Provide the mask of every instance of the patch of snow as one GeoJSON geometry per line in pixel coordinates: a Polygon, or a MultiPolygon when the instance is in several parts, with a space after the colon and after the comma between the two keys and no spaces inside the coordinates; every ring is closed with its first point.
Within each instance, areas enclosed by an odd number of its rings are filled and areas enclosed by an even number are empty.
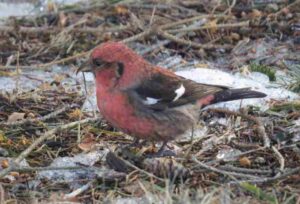
{"type": "MultiPolygon", "coordinates": [[[[84,153],[78,154],[73,157],[58,157],[51,163],[50,167],[65,167],[88,166],[93,166],[96,162],[100,160],[104,160],[105,157],[108,152],[108,149],[104,150],[100,150],[87,153],[84,153]]],[[[91,179],[96,177],[96,175],[94,171],[87,169],[76,169],[72,170],[52,170],[42,171],[38,172],[38,178],[41,179],[46,179],[58,182],[68,182],[77,181],[81,179],[91,179]]]]}
{"type": "Polygon", "coordinates": [[[208,133],[208,131],[209,131],[207,126],[199,124],[198,123],[193,132],[191,131],[187,131],[182,135],[178,139],[178,141],[183,142],[188,142],[192,140],[199,140],[204,138],[207,137],[208,133]]]}
{"type": "MultiPolygon", "coordinates": [[[[24,0],[21,2],[16,2],[18,1],[12,2],[8,2],[10,1],[4,2],[0,2],[0,18],[4,19],[11,16],[20,16],[33,15],[41,13],[45,11],[46,11],[47,5],[49,2],[49,0],[42,0],[34,2],[29,0],[24,0]]],[[[88,2],[89,1],[75,0],[52,0],[51,2],[55,3],[58,5],[70,5],[75,4],[80,2],[83,3],[87,4],[88,2]]]]}
{"type": "Polygon", "coordinates": [[[231,121],[229,118],[220,118],[215,117],[212,121],[210,121],[209,125],[212,126],[218,124],[218,125],[229,126],[231,121]]]}
{"type": "Polygon", "coordinates": [[[113,199],[111,203],[120,204],[137,204],[141,203],[148,204],[153,203],[149,201],[149,198],[143,197],[131,197],[129,198],[118,198],[114,200],[113,199]]]}
{"type": "Polygon", "coordinates": [[[236,161],[242,152],[240,150],[236,149],[228,148],[230,149],[223,149],[219,150],[218,154],[216,155],[216,159],[220,161],[223,161],[227,162],[232,161],[236,161]]]}
{"type": "Polygon", "coordinates": [[[174,57],[169,57],[165,60],[157,64],[158,66],[166,68],[172,68],[179,64],[181,64],[182,60],[182,57],[178,56],[172,56],[174,57]]]}
{"type": "MultiPolygon", "coordinates": [[[[82,107],[82,110],[86,112],[89,112],[98,111],[97,102],[96,94],[95,91],[90,94],[88,94],[86,99],[82,107]]],[[[94,90],[95,90],[95,88],[91,88],[94,90]]]]}
{"type": "Polygon", "coordinates": [[[11,16],[20,16],[29,15],[34,8],[34,6],[33,4],[24,2],[25,3],[10,3],[0,2],[0,18],[5,18],[11,16]]]}
{"type": "MultiPolygon", "coordinates": [[[[94,84],[94,78],[95,80],[94,74],[89,72],[85,72],[84,75],[86,82],[93,82],[94,84]]],[[[83,79],[83,75],[81,71],[80,73],[76,74],[77,73],[73,73],[71,76],[76,79],[78,80],[82,80],[83,79]]]]}

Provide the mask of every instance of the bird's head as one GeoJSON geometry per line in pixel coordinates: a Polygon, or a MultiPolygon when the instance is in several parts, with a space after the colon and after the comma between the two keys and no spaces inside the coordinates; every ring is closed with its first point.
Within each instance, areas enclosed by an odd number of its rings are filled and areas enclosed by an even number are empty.
{"type": "Polygon", "coordinates": [[[130,84],[129,80],[130,81],[134,81],[140,72],[143,71],[143,67],[148,67],[148,63],[144,59],[123,43],[117,42],[105,42],[95,48],[94,49],[91,54],[89,60],[78,69],[77,72],[81,71],[86,72],[93,72],[97,78],[95,79],[100,78],[105,75],[105,80],[120,79],[120,82],[130,84]]]}

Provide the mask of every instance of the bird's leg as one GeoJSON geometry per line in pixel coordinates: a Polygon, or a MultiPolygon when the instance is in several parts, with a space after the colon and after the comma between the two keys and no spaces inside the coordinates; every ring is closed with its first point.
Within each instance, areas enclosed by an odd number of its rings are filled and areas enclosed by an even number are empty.
{"type": "Polygon", "coordinates": [[[176,154],[170,150],[169,149],[165,150],[166,145],[167,147],[167,143],[165,140],[162,145],[156,153],[150,154],[146,156],[149,158],[161,157],[172,156],[176,156],[176,154]]]}
{"type": "Polygon", "coordinates": [[[137,138],[134,138],[132,142],[132,143],[127,144],[122,147],[122,149],[128,151],[130,149],[134,148],[139,147],[140,143],[139,141],[141,141],[137,138]]]}
{"type": "Polygon", "coordinates": [[[135,153],[137,152],[133,149],[139,148],[146,142],[144,141],[140,142],[140,139],[136,138],[134,138],[132,143],[125,145],[124,146],[120,148],[119,152],[119,156],[121,155],[122,158],[124,158],[129,161],[133,161],[135,162],[139,161],[141,156],[135,153]]]}
{"type": "Polygon", "coordinates": [[[133,142],[130,144],[126,146],[129,147],[142,147],[144,144],[145,146],[146,140],[144,140],[140,142],[140,139],[136,138],[134,138],[133,142]]]}
{"type": "Polygon", "coordinates": [[[130,145],[129,143],[129,147],[135,147],[139,146],[140,142],[140,139],[136,138],[135,137],[133,141],[130,145]]]}
{"type": "Polygon", "coordinates": [[[167,142],[163,142],[162,146],[160,147],[157,153],[158,154],[164,153],[163,152],[167,144],[167,142]]]}

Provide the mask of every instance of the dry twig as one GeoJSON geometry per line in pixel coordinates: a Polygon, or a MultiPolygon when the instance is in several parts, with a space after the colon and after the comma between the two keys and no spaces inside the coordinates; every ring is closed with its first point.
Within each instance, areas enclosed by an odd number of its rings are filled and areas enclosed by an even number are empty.
{"type": "Polygon", "coordinates": [[[152,32],[153,34],[153,29],[151,28],[148,29],[140,33],[128,38],[122,40],[121,42],[125,43],[129,43],[130,42],[135,41],[151,34],[152,32]]]}
{"type": "Polygon", "coordinates": [[[275,177],[266,178],[262,178],[253,180],[249,180],[235,181],[230,182],[230,184],[238,184],[246,182],[255,183],[266,183],[275,182],[280,180],[285,179],[290,176],[295,174],[299,174],[300,172],[300,167],[299,167],[286,171],[279,175],[273,176],[275,177]]]}
{"type": "MultiPolygon", "coordinates": [[[[41,34],[45,35],[46,34],[56,34],[65,31],[66,28],[50,27],[51,26],[43,27],[25,27],[21,26],[17,29],[13,26],[7,26],[1,25],[0,28],[0,33],[3,32],[3,33],[8,32],[17,32],[23,34],[33,34],[37,35],[41,34]]],[[[86,33],[99,34],[107,32],[116,32],[120,31],[125,30],[131,27],[131,25],[120,25],[122,26],[111,27],[113,28],[100,27],[96,28],[90,27],[84,27],[80,28],[74,27],[69,28],[67,32],[72,33],[86,33]]]]}
{"type": "Polygon", "coordinates": [[[208,29],[212,29],[210,28],[217,29],[225,28],[227,29],[241,27],[248,27],[249,25],[249,21],[243,21],[245,22],[240,22],[236,23],[226,24],[210,25],[200,26],[202,27],[185,28],[169,30],[166,31],[169,33],[174,33],[185,32],[196,31],[208,29]]]}
{"type": "Polygon", "coordinates": [[[224,15],[211,15],[207,14],[209,15],[201,15],[189,18],[188,18],[174,22],[175,23],[171,23],[160,26],[160,29],[164,30],[168,29],[172,27],[176,27],[176,26],[180,25],[194,21],[199,20],[206,18],[221,18],[226,16],[224,15]]]}
{"type": "Polygon", "coordinates": [[[280,171],[282,172],[278,172],[278,175],[282,173],[284,171],[285,165],[285,160],[281,153],[279,151],[275,146],[272,146],[272,149],[279,161],[280,167],[280,171]]]}
{"type": "Polygon", "coordinates": [[[86,184],[77,189],[70,193],[64,195],[63,198],[66,199],[70,199],[74,198],[87,190],[92,186],[93,182],[94,181],[91,181],[86,184]]]}
{"type": "Polygon", "coordinates": [[[216,167],[209,166],[204,163],[200,161],[195,157],[193,155],[192,160],[195,162],[201,167],[214,172],[225,175],[232,177],[248,178],[251,179],[259,179],[260,177],[255,176],[247,174],[239,173],[234,172],[226,171],[220,169],[214,168],[216,167]]]}
{"type": "MultiPolygon", "coordinates": [[[[201,44],[193,42],[192,41],[179,38],[167,32],[160,29],[158,29],[158,34],[166,38],[179,44],[180,44],[184,45],[189,46],[200,49],[231,49],[234,47],[231,45],[225,45],[207,44],[201,44]]],[[[185,32],[187,31],[182,31],[185,32]]]]}
{"type": "Polygon", "coordinates": [[[218,168],[226,171],[230,171],[230,172],[232,171],[244,173],[249,174],[261,174],[266,175],[271,174],[274,172],[271,170],[267,170],[255,169],[243,168],[237,167],[230,165],[224,165],[226,166],[221,166],[218,168]]]}
{"type": "MultiPolygon", "coordinates": [[[[126,160],[122,159],[124,158],[119,157],[117,158],[123,162],[128,166],[140,172],[145,174],[150,177],[152,177],[160,181],[164,181],[164,179],[160,178],[155,175],[140,168],[136,166],[130,162],[126,160]]],[[[113,152],[112,154],[114,154],[113,152]]]]}

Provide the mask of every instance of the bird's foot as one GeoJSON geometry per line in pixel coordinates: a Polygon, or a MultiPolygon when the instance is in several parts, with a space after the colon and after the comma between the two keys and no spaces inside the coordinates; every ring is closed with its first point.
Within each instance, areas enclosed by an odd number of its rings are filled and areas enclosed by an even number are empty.
{"type": "Polygon", "coordinates": [[[167,147],[167,142],[164,142],[160,148],[156,153],[151,153],[146,155],[147,158],[165,157],[172,156],[176,156],[176,154],[172,151],[169,149],[165,149],[166,145],[167,147]]]}
{"type": "Polygon", "coordinates": [[[140,148],[147,142],[145,141],[140,142],[140,139],[134,138],[133,142],[132,143],[125,146],[126,147],[131,148],[135,147],[133,148],[140,148]]]}
{"type": "Polygon", "coordinates": [[[155,153],[151,153],[146,155],[146,158],[151,158],[166,157],[171,157],[169,156],[175,157],[176,155],[173,151],[169,150],[162,150],[164,151],[159,151],[155,153]]]}

